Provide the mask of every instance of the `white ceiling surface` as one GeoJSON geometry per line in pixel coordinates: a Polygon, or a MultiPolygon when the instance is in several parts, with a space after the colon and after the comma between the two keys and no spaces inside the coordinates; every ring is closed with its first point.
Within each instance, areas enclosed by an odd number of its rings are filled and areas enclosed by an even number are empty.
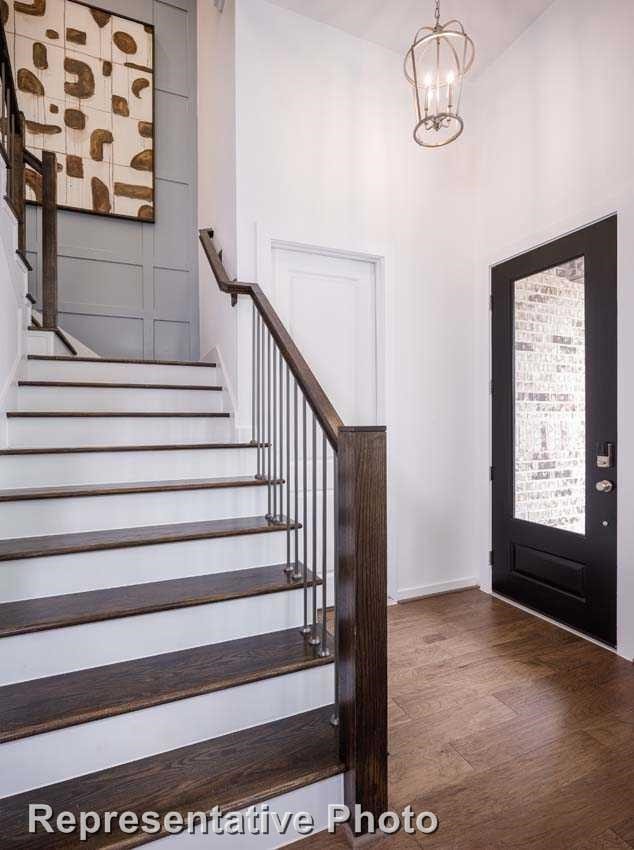
{"type": "MultiPolygon", "coordinates": [[[[358,37],[381,45],[404,55],[410,45],[417,30],[422,26],[433,24],[435,0],[269,0],[274,4],[338,28],[358,37]]],[[[493,62],[554,0],[441,0],[441,23],[457,17],[462,22],[466,31],[474,39],[476,46],[476,73],[493,62]]]]}

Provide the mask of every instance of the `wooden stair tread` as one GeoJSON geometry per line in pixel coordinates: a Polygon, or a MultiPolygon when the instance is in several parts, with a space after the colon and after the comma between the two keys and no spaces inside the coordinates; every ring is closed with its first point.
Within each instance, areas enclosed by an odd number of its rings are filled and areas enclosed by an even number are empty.
{"type": "Polygon", "coordinates": [[[100,364],[122,364],[145,365],[158,365],[211,368],[216,368],[216,364],[197,361],[148,360],[140,359],[116,358],[101,358],[77,356],[57,355],[28,355],[29,360],[43,361],[82,362],[100,364]]]}
{"type": "Polygon", "coordinates": [[[216,805],[223,811],[237,811],[341,773],[346,769],[340,761],[337,730],[329,723],[333,708],[329,706],[192,745],[4,799],[0,816],[0,830],[8,850],[76,850],[85,846],[98,850],[138,846],[164,836],[150,836],[139,831],[133,837],[114,830],[109,836],[101,833],[92,837],[86,844],[80,842],[78,834],[47,834],[42,830],[34,834],[28,834],[28,804],[34,801],[50,805],[55,813],[65,810],[102,812],[109,811],[155,811],[162,815],[169,811],[179,811],[186,816],[189,811],[210,811],[216,805]]]}
{"type": "Polygon", "coordinates": [[[133,412],[129,411],[61,411],[10,411],[6,413],[7,418],[132,418],[230,418],[231,414],[227,412],[190,412],[174,411],[170,412],[144,411],[133,412]]]}
{"type": "Polygon", "coordinates": [[[51,556],[188,541],[284,531],[289,527],[285,524],[273,524],[264,516],[255,516],[185,523],[157,525],[33,537],[0,540],[0,562],[12,560],[51,556]]]}
{"type": "Polygon", "coordinates": [[[9,685],[0,688],[1,743],[201,695],[330,663],[334,656],[321,658],[296,628],[285,630],[132,660],[9,685]]]}
{"type": "Polygon", "coordinates": [[[41,447],[13,448],[0,450],[0,456],[22,456],[52,454],[69,454],[131,452],[172,451],[244,449],[257,449],[256,443],[218,443],[180,444],[156,444],[113,446],[58,447],[41,447]]]}
{"type": "MultiPolygon", "coordinates": [[[[166,580],[135,585],[87,591],[51,597],[22,600],[0,604],[0,638],[112,619],[151,613],[178,608],[190,607],[233,599],[264,595],[303,588],[303,582],[292,581],[284,571],[284,565],[280,564],[221,573],[166,580]]],[[[312,583],[312,573],[308,570],[308,580],[312,583]]]]}
{"type": "Polygon", "coordinates": [[[78,388],[131,389],[166,390],[221,392],[223,387],[214,385],[196,385],[186,384],[182,385],[174,384],[119,382],[100,381],[92,382],[87,381],[21,380],[17,382],[19,387],[40,388],[78,388]]]}
{"type": "Polygon", "coordinates": [[[266,486],[268,481],[251,476],[237,476],[239,477],[180,479],[158,481],[49,486],[36,488],[20,488],[8,490],[0,490],[0,502],[90,497],[187,491],[258,487],[266,486]]]}

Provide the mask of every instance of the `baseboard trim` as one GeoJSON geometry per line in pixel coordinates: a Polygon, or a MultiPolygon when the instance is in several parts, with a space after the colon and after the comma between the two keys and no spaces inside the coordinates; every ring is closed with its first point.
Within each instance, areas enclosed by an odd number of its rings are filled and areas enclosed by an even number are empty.
{"type": "Polygon", "coordinates": [[[399,590],[397,594],[397,602],[400,604],[414,601],[424,598],[462,591],[468,589],[478,589],[480,585],[478,578],[475,575],[444,582],[435,583],[399,590]]]}

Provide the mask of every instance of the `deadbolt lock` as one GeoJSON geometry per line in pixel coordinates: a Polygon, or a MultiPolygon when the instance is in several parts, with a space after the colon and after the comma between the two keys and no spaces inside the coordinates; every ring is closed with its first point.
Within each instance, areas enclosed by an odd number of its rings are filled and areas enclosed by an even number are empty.
{"type": "Polygon", "coordinates": [[[614,443],[604,442],[598,444],[596,461],[598,469],[609,469],[614,467],[615,453],[614,443]]]}
{"type": "Polygon", "coordinates": [[[603,480],[596,483],[596,488],[597,492],[605,494],[611,493],[614,488],[614,482],[607,480],[603,480]]]}

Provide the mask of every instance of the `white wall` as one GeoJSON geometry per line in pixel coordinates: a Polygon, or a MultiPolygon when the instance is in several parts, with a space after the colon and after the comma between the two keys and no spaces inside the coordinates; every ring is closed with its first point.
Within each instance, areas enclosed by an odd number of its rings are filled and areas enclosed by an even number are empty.
{"type": "MultiPolygon", "coordinates": [[[[17,227],[16,222],[5,201],[0,200],[0,448],[7,446],[7,428],[6,411],[14,405],[16,392],[16,376],[24,343],[27,311],[25,297],[27,289],[27,276],[26,271],[16,256],[17,240],[17,227]]],[[[4,198],[6,191],[6,167],[4,161],[0,156],[0,198],[4,198]]]]}
{"type": "Polygon", "coordinates": [[[490,265],[612,213],[619,213],[619,592],[619,652],[628,658],[634,657],[634,467],[634,391],[631,372],[634,361],[634,239],[634,160],[633,156],[634,118],[631,102],[634,73],[634,4],[626,0],[558,0],[482,75],[477,84],[478,154],[476,286],[477,298],[473,385],[478,389],[473,424],[477,454],[477,472],[474,492],[476,545],[484,587],[491,587],[487,556],[490,545],[490,508],[488,480],[490,424],[488,386],[490,354],[488,303],[490,265]]]}
{"type": "MultiPolygon", "coordinates": [[[[634,290],[627,282],[634,274],[634,202],[631,147],[634,117],[629,105],[634,59],[630,46],[634,30],[634,5],[620,0],[558,0],[465,92],[466,130],[461,140],[442,151],[422,151],[412,143],[413,114],[399,55],[259,0],[235,0],[235,56],[223,72],[235,75],[235,209],[230,195],[207,201],[235,218],[237,241],[223,235],[230,271],[270,286],[267,264],[261,262],[271,238],[384,256],[386,284],[386,421],[389,431],[389,482],[391,594],[403,597],[479,580],[490,589],[490,403],[488,388],[490,372],[489,267],[513,255],[616,211],[620,217],[620,404],[619,651],[634,657],[634,526],[627,522],[634,506],[634,397],[626,367],[634,361],[634,290]]],[[[248,357],[249,313],[245,304],[232,314],[231,334],[244,341],[231,364],[242,415],[248,420],[250,368],[248,357]]],[[[221,117],[231,127],[229,109],[221,117]]]]}
{"type": "MultiPolygon", "coordinates": [[[[219,13],[211,0],[197,2],[198,26],[198,221],[200,228],[213,226],[218,246],[223,248],[223,260],[230,274],[234,275],[236,270],[236,237],[235,82],[235,17],[234,0],[227,0],[223,14],[219,13]]],[[[206,258],[199,247],[200,348],[202,359],[222,357],[226,380],[234,384],[237,376],[237,354],[236,315],[227,296],[218,290],[206,258]]]]}
{"type": "MultiPolygon", "coordinates": [[[[468,131],[460,142],[442,151],[423,151],[410,140],[414,124],[413,106],[399,55],[260,0],[236,0],[237,207],[238,269],[241,280],[257,279],[267,289],[266,266],[256,261],[269,240],[276,239],[384,256],[386,285],[386,390],[385,421],[388,426],[391,593],[406,597],[474,581],[480,567],[473,549],[473,455],[465,409],[473,409],[472,328],[473,305],[470,188],[474,134],[468,131]]],[[[238,364],[238,392],[242,409],[249,411],[249,361],[238,364]]],[[[245,304],[240,320],[240,339],[249,340],[249,317],[245,304]]]]}

